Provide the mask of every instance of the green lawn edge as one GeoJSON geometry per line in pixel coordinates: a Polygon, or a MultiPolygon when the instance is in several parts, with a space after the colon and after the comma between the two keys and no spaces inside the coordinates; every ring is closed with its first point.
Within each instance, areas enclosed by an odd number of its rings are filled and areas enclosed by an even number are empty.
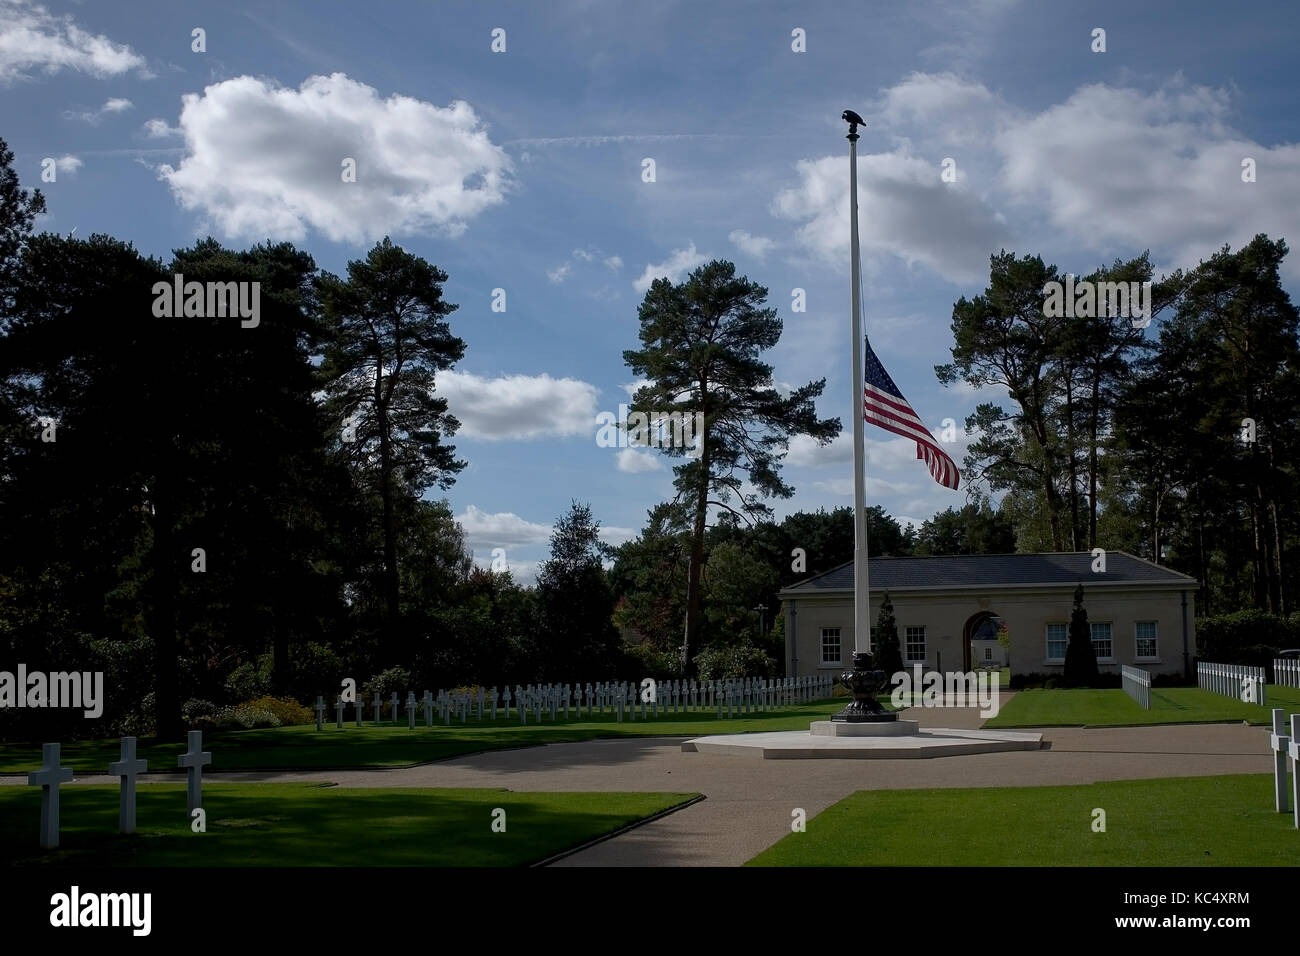
{"type": "MultiPolygon", "coordinates": [[[[706,736],[716,734],[805,730],[812,721],[825,719],[845,706],[845,699],[830,699],[813,703],[718,720],[712,711],[665,714],[656,719],[626,721],[580,719],[519,723],[516,718],[426,727],[419,723],[412,731],[405,723],[357,726],[346,722],[341,730],[331,721],[319,733],[313,725],[205,733],[203,747],[214,755],[205,773],[268,771],[398,769],[491,751],[602,739],[706,736]]],[[[83,775],[107,773],[108,764],[120,758],[118,737],[65,742],[61,750],[61,763],[83,775]]],[[[149,762],[149,778],[158,779],[177,769],[176,759],[186,748],[183,740],[140,739],[137,754],[149,762]]],[[[40,742],[0,743],[0,775],[24,775],[39,768],[42,759],[40,742]]]]}
{"type": "Polygon", "coordinates": [[[139,787],[138,832],[129,836],[117,835],[118,787],[109,784],[62,788],[60,848],[50,852],[39,849],[40,792],[32,788],[0,787],[0,859],[14,866],[172,867],[290,866],[529,866],[552,860],[701,799],[698,793],[548,792],[453,788],[347,788],[306,783],[205,783],[203,804],[207,815],[207,832],[192,832],[183,784],[144,784],[139,787]],[[493,830],[494,810],[503,809],[504,832],[493,830]]]}
{"type": "Polygon", "coordinates": [[[985,729],[1047,728],[1052,727],[1134,727],[1185,724],[1242,723],[1264,726],[1271,725],[1271,711],[1276,705],[1290,713],[1300,712],[1300,689],[1270,685],[1266,692],[1266,706],[1243,702],[1194,687],[1151,688],[1151,710],[1145,710],[1121,689],[1034,689],[1018,691],[1001,708],[998,714],[983,723],[985,729]]]}
{"type": "Polygon", "coordinates": [[[1096,866],[1100,867],[1231,866],[1294,866],[1300,858],[1300,832],[1294,828],[1292,814],[1274,811],[1272,774],[1233,775],[1143,779],[1051,786],[857,791],[806,822],[806,832],[789,834],[747,862],[746,866],[1096,866]],[[1104,818],[1105,832],[1094,831],[1094,825],[1104,818]]]}

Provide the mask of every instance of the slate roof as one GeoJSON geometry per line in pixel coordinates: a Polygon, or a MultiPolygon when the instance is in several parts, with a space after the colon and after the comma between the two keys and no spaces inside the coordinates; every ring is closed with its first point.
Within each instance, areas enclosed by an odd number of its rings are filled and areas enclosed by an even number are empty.
{"type": "MultiPolygon", "coordinates": [[[[1086,588],[1097,584],[1164,587],[1197,585],[1195,579],[1120,551],[1107,551],[1105,573],[1092,573],[1093,559],[1091,552],[907,557],[871,557],[869,565],[869,583],[873,591],[896,590],[995,587],[1071,587],[1081,582],[1086,588]]],[[[851,561],[783,589],[780,596],[810,596],[819,592],[852,591],[855,564],[851,561]]]]}

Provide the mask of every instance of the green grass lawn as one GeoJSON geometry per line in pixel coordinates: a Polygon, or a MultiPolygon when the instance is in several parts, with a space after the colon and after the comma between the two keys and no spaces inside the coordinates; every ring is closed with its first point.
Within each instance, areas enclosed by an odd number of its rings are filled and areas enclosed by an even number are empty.
{"type": "Polygon", "coordinates": [[[183,784],[142,785],[138,792],[138,832],[130,837],[117,834],[118,794],[117,786],[67,786],[61,789],[61,848],[50,853],[39,849],[40,791],[36,788],[0,787],[0,858],[17,865],[169,866],[512,866],[536,862],[693,798],[694,794],[636,793],[527,793],[482,789],[348,789],[301,784],[204,784],[207,833],[191,833],[183,784]],[[492,812],[497,806],[505,810],[505,832],[492,832],[492,812]]]}
{"type": "Polygon", "coordinates": [[[1253,724],[1271,724],[1271,708],[1286,707],[1288,714],[1300,711],[1300,689],[1269,685],[1266,694],[1267,706],[1263,707],[1195,688],[1151,688],[1151,710],[1145,710],[1119,689],[1032,689],[1018,692],[1003,706],[998,714],[983,725],[987,729],[1064,726],[1108,726],[1249,721],[1253,724]]]}
{"type": "MultiPolygon", "coordinates": [[[[807,730],[811,720],[821,720],[842,709],[845,701],[828,701],[720,720],[715,711],[663,714],[656,719],[618,722],[606,719],[562,719],[537,723],[530,714],[528,725],[522,727],[517,718],[467,723],[424,727],[421,719],[413,731],[405,723],[357,726],[347,721],[340,731],[331,720],[320,733],[311,725],[204,734],[204,748],[214,755],[210,770],[393,768],[487,750],[622,736],[696,736],[757,731],[807,730]]],[[[62,746],[62,763],[81,774],[106,773],[108,764],[120,758],[117,738],[68,742],[62,746]]],[[[26,773],[40,767],[41,742],[0,744],[0,773],[26,773]]],[[[138,745],[139,757],[148,760],[151,770],[176,769],[176,757],[185,750],[184,741],[141,740],[138,745]]]]}
{"type": "Polygon", "coordinates": [[[763,866],[1293,866],[1300,857],[1300,831],[1294,829],[1291,815],[1274,812],[1271,774],[1105,782],[1087,785],[1045,787],[860,791],[840,801],[807,822],[807,832],[788,835],[746,865],[763,866]],[[1092,832],[1094,807],[1105,810],[1106,833],[1092,832]]]}

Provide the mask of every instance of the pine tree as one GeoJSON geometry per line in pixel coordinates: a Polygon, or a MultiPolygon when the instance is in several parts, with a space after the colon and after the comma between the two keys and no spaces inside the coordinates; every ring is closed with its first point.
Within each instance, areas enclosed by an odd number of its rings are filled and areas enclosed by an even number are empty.
{"type": "MultiPolygon", "coordinates": [[[[628,419],[639,413],[654,421],[677,413],[690,422],[701,416],[702,432],[696,435],[691,460],[675,468],[676,501],[687,506],[691,519],[691,548],[687,572],[685,620],[681,657],[684,673],[691,674],[691,657],[701,644],[701,576],[706,561],[705,536],[710,508],[730,513],[747,523],[772,516],[762,498],[790,498],[795,490],[779,476],[790,438],[804,434],[825,445],[840,432],[839,421],[817,418],[815,400],[823,393],[825,378],[793,389],[783,397],[772,379],[772,367],[759,360],[760,354],[778,345],[783,325],[774,308],[764,308],[768,289],[737,275],[733,263],[715,260],[697,268],[678,286],[664,277],[652,283],[639,309],[641,349],[624,351],[624,360],[632,371],[648,381],[633,396],[628,419]]],[[[671,458],[689,455],[687,447],[660,446],[671,458]]]]}
{"type": "Polygon", "coordinates": [[[1076,687],[1096,686],[1098,677],[1098,667],[1086,610],[1083,606],[1083,588],[1079,583],[1074,594],[1074,606],[1072,611],[1064,669],[1064,675],[1067,686],[1076,687]]]}
{"type": "Polygon", "coordinates": [[[877,625],[877,634],[873,645],[875,669],[884,671],[886,675],[892,675],[904,669],[900,647],[898,631],[892,603],[886,591],[879,611],[877,625]]]}

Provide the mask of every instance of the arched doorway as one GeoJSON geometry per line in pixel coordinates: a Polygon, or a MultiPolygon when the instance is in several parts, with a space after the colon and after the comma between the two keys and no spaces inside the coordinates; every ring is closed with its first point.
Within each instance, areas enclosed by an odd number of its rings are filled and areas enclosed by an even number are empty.
{"type": "Polygon", "coordinates": [[[977,668],[994,666],[1001,667],[1006,666],[1008,657],[1006,649],[1002,647],[999,639],[1005,632],[1005,625],[996,613],[989,611],[980,611],[970,617],[966,622],[963,629],[963,670],[969,672],[977,668]]]}

